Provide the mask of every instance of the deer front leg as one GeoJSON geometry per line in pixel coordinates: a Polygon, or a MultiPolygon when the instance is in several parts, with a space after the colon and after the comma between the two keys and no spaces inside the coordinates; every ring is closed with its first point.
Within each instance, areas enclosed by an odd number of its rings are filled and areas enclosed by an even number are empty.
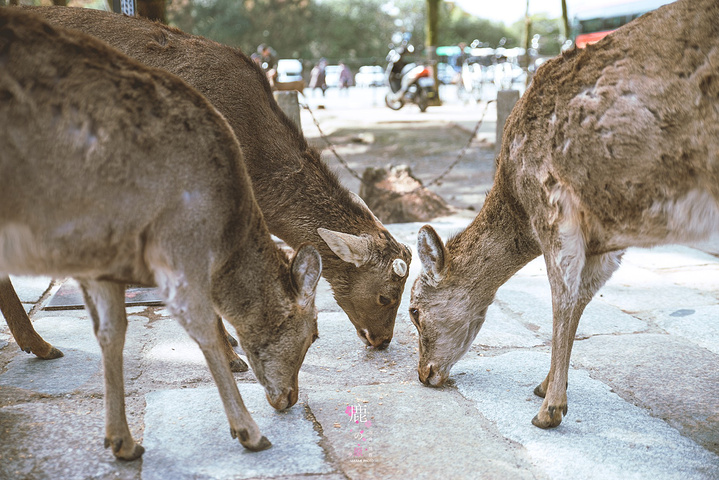
{"type": "Polygon", "coordinates": [[[104,368],[105,392],[106,427],[105,448],[112,447],[113,454],[120,460],[135,460],[144,454],[144,448],[135,442],[131,435],[126,418],[124,397],[123,352],[127,322],[124,301],[125,285],[106,282],[87,281],[81,283],[84,299],[92,319],[96,337],[101,348],[104,368]]]}
{"type": "Polygon", "coordinates": [[[245,372],[249,370],[248,366],[239,356],[234,350],[232,346],[237,346],[237,340],[232,337],[227,331],[219,315],[217,318],[217,325],[220,336],[222,339],[221,343],[222,347],[221,347],[227,359],[229,365],[232,372],[245,372]]]}
{"type": "Polygon", "coordinates": [[[233,438],[239,438],[240,443],[250,451],[262,451],[272,446],[271,442],[262,435],[257,425],[246,408],[225,358],[219,348],[219,338],[217,342],[202,342],[200,347],[205,357],[220,394],[230,426],[230,433],[233,438]]]}
{"type": "Polygon", "coordinates": [[[261,434],[259,428],[247,410],[245,406],[227,361],[227,356],[221,346],[227,343],[225,328],[218,328],[217,318],[211,305],[203,309],[203,302],[197,292],[188,292],[187,299],[194,295],[196,302],[185,309],[177,309],[176,315],[187,332],[198,344],[206,359],[208,366],[219,391],[230,426],[230,433],[233,438],[239,438],[240,443],[250,451],[259,451],[271,447],[271,442],[261,434]]]}
{"type": "Polygon", "coordinates": [[[21,350],[26,352],[35,354],[38,358],[47,360],[58,358],[63,356],[62,352],[45,341],[34,329],[31,322],[20,301],[9,278],[10,277],[0,277],[0,310],[5,318],[11,333],[21,350]]]}

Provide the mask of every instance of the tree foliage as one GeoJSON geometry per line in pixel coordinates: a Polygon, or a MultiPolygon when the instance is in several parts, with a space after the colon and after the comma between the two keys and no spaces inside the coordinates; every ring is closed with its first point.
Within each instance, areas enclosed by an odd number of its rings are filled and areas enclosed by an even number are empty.
{"type": "MultiPolygon", "coordinates": [[[[248,53],[256,51],[257,46],[263,43],[271,45],[280,58],[297,58],[313,61],[323,56],[333,63],[343,60],[354,65],[383,62],[394,33],[411,32],[412,40],[420,55],[425,42],[425,1],[414,0],[168,0],[167,21],[185,31],[241,48],[248,53]]],[[[503,25],[470,16],[451,4],[442,1],[439,24],[439,44],[452,45],[462,42],[469,44],[476,38],[495,47],[503,36],[508,39],[507,46],[518,45],[520,37],[503,25]]]]}

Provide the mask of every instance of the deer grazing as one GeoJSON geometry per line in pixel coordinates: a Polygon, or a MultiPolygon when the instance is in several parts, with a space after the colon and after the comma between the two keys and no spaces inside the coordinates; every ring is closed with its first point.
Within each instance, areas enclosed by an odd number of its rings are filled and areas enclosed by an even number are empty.
{"type": "Polygon", "coordinates": [[[220,314],[235,326],[250,363],[272,406],[283,410],[298,401],[298,371],[318,329],[314,297],[321,270],[321,256],[310,244],[300,246],[291,261],[274,243],[255,200],[238,143],[229,125],[204,97],[172,74],[142,65],[92,37],[53,26],[22,9],[0,7],[0,199],[0,274],[72,276],[79,280],[102,353],[105,376],[106,441],[117,458],[131,460],[141,456],[144,449],[133,440],[125,416],[122,353],[127,322],[124,306],[125,283],[157,284],[169,309],[201,348],[220,393],[233,436],[251,451],[271,446],[246,409],[220,346],[221,337],[215,321],[220,314]]]}
{"type": "MultiPolygon", "coordinates": [[[[337,303],[347,314],[361,340],[369,346],[384,348],[390,343],[411,257],[410,249],[396,241],[360,199],[345,188],[321,160],[319,152],[308,145],[303,135],[277,106],[265,74],[253,61],[239,50],[150,21],[90,9],[59,7],[21,7],[41,16],[52,24],[93,35],[142,63],[174,73],[199,91],[224,115],[240,142],[257,201],[265,217],[269,230],[294,248],[309,242],[318,249],[323,259],[323,274],[331,285],[337,303]]],[[[41,355],[52,347],[39,336],[17,302],[5,300],[15,295],[9,281],[0,282],[0,306],[13,333],[21,349],[41,355]]],[[[226,342],[222,342],[224,351],[235,370],[242,370],[243,362],[226,342]]]]}
{"type": "Polygon", "coordinates": [[[579,319],[588,302],[618,267],[626,247],[695,242],[719,232],[719,3],[714,0],[680,0],[637,19],[595,45],[553,59],[540,68],[531,85],[512,112],[506,124],[493,187],[475,221],[445,245],[430,226],[423,226],[417,239],[423,271],[413,286],[410,315],[420,335],[419,379],[427,385],[440,386],[447,380],[451,367],[467,352],[483,323],[497,289],[529,261],[543,253],[552,294],[553,324],[551,363],[548,375],[533,392],[545,400],[532,423],[541,428],[557,427],[567,412],[567,379],[571,351],[579,319]]]}

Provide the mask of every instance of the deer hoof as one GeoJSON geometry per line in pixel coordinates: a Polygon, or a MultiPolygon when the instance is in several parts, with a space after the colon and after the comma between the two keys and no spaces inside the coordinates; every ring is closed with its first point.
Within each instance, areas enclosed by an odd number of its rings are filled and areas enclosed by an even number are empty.
{"type": "Polygon", "coordinates": [[[541,383],[534,389],[533,393],[537,396],[543,398],[545,398],[546,392],[541,383]]]}
{"type": "Polygon", "coordinates": [[[230,334],[228,332],[227,337],[228,344],[229,342],[232,347],[237,347],[239,344],[237,340],[230,334]]]}
{"type": "Polygon", "coordinates": [[[243,444],[245,448],[251,451],[256,452],[268,449],[272,446],[272,443],[263,435],[257,445],[243,444]]]}
{"type": "Polygon", "coordinates": [[[123,446],[127,445],[122,438],[117,438],[113,440],[105,437],[104,447],[107,448],[111,447],[116,458],[120,460],[131,461],[138,459],[142,456],[145,450],[142,446],[133,441],[129,442],[132,447],[123,449],[123,446]]]}
{"type": "Polygon", "coordinates": [[[546,413],[541,410],[532,420],[532,424],[540,428],[546,429],[549,428],[555,428],[560,425],[563,418],[567,413],[568,409],[567,405],[564,405],[559,412],[561,407],[549,406],[546,413]]]}
{"type": "Polygon", "coordinates": [[[249,371],[249,369],[248,365],[241,359],[239,357],[230,361],[230,367],[231,371],[236,373],[249,371]]]}
{"type": "Polygon", "coordinates": [[[249,434],[248,430],[243,428],[238,430],[231,429],[231,434],[233,439],[239,438],[241,444],[247,449],[255,452],[264,450],[270,448],[272,445],[270,441],[264,436],[261,436],[260,440],[255,444],[251,443],[249,439],[249,434]]]}
{"type": "Polygon", "coordinates": [[[47,360],[56,359],[64,356],[64,354],[58,349],[52,346],[48,354],[44,355],[35,355],[39,358],[43,360],[47,360]]]}

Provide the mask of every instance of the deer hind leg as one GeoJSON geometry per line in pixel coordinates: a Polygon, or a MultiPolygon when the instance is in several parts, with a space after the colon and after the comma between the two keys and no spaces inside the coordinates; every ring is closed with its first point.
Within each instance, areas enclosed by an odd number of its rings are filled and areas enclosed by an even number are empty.
{"type": "Polygon", "coordinates": [[[233,347],[238,345],[237,340],[232,337],[226,329],[222,321],[221,317],[217,316],[217,327],[220,335],[223,340],[221,342],[221,347],[226,357],[232,372],[245,372],[249,370],[248,366],[239,356],[234,350],[233,347]]]}
{"type": "MultiPolygon", "coordinates": [[[[580,318],[586,306],[596,293],[606,282],[619,266],[623,251],[585,257],[578,286],[573,289],[571,283],[565,280],[569,277],[561,275],[561,268],[554,268],[550,273],[550,281],[552,289],[554,315],[551,363],[550,370],[544,381],[535,388],[534,393],[545,399],[538,414],[532,421],[534,425],[544,429],[558,426],[567,412],[567,388],[569,363],[574,340],[580,318]]],[[[547,260],[548,272],[550,269],[550,260],[547,260]]]]}
{"type": "Polygon", "coordinates": [[[257,425],[245,407],[222,346],[228,343],[224,328],[219,328],[217,315],[208,299],[211,298],[208,288],[203,289],[199,282],[182,282],[169,289],[176,292],[167,305],[191,337],[196,341],[204,355],[211,373],[219,391],[230,426],[230,433],[233,438],[239,438],[240,443],[250,451],[259,451],[269,448],[271,444],[267,438],[262,435],[257,425]]]}
{"type": "Polygon", "coordinates": [[[112,447],[113,453],[120,460],[135,460],[144,453],[144,448],[135,442],[131,435],[126,419],[123,368],[123,352],[127,323],[124,300],[125,285],[99,281],[82,281],[81,284],[86,306],[92,318],[95,334],[101,348],[104,368],[106,424],[105,448],[112,447]]]}
{"type": "Polygon", "coordinates": [[[7,277],[0,277],[0,310],[5,318],[8,326],[19,347],[25,352],[35,354],[38,358],[46,360],[58,358],[63,356],[62,352],[45,341],[34,329],[31,322],[20,301],[9,278],[7,277]]]}

